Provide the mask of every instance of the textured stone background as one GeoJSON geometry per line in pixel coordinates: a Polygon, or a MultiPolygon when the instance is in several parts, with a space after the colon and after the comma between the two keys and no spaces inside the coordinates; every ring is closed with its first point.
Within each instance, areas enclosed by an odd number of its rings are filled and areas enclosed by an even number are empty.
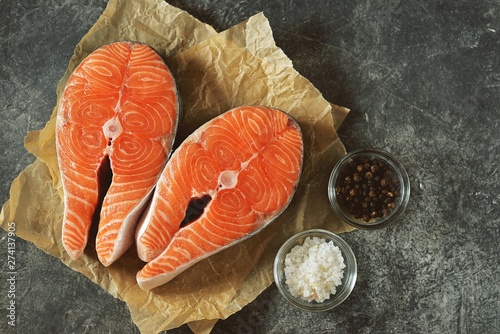
{"type": "MultiPolygon", "coordinates": [[[[412,196],[407,212],[398,223],[386,229],[372,232],[358,231],[343,235],[357,255],[359,269],[357,285],[348,300],[338,308],[323,314],[303,313],[286,304],[273,284],[256,300],[234,316],[218,323],[213,333],[495,333],[500,333],[500,185],[500,4],[498,0],[471,1],[465,0],[401,2],[397,0],[294,0],[284,1],[179,0],[170,2],[221,31],[261,11],[269,18],[277,43],[292,60],[296,69],[311,81],[330,101],[353,109],[339,133],[348,150],[369,146],[388,150],[398,156],[410,172],[412,196]]],[[[12,179],[33,160],[21,145],[26,132],[44,127],[55,104],[56,84],[63,74],[76,44],[102,13],[107,2],[94,0],[64,0],[36,1],[0,1],[0,203],[6,202],[12,179]]],[[[138,333],[126,307],[85,278],[23,240],[18,239],[16,257],[18,262],[17,301],[17,333],[138,333]]],[[[0,333],[10,332],[6,317],[7,287],[5,273],[0,284],[0,333]]],[[[0,253],[3,272],[7,271],[6,233],[2,229],[0,253]]],[[[191,333],[186,325],[170,333],[191,333]]]]}

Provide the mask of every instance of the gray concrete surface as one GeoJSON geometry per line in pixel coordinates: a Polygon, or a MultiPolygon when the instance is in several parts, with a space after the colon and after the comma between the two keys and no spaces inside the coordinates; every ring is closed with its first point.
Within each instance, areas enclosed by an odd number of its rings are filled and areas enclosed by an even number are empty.
{"type": "MultiPolygon", "coordinates": [[[[217,324],[214,333],[500,333],[500,206],[500,2],[496,0],[475,1],[455,0],[422,1],[376,0],[331,1],[327,0],[253,1],[178,0],[170,2],[221,31],[262,10],[270,21],[277,43],[292,60],[296,69],[316,86],[329,101],[353,109],[338,133],[348,150],[369,146],[388,150],[399,157],[408,170],[412,184],[412,194],[407,212],[397,224],[379,231],[356,231],[342,235],[356,253],[359,267],[358,282],[351,296],[342,306],[323,314],[301,312],[286,303],[273,285],[240,312],[217,324]]],[[[0,203],[7,201],[10,183],[33,159],[21,145],[27,132],[43,127],[55,104],[55,88],[67,65],[76,44],[102,13],[107,2],[95,0],[60,0],[34,1],[0,1],[0,203]]],[[[18,238],[16,246],[18,266],[16,333],[138,333],[126,306],[83,277],[28,243],[18,238]]],[[[3,274],[0,287],[1,302],[0,333],[15,332],[7,323],[7,277],[3,274]]],[[[7,249],[5,232],[1,230],[2,271],[6,272],[7,249]]],[[[168,333],[191,333],[184,326],[168,333]]]]}

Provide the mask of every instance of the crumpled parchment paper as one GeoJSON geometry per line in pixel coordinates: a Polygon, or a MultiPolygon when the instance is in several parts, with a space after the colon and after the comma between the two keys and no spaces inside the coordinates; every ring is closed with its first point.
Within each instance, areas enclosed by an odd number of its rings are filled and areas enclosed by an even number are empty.
{"type": "Polygon", "coordinates": [[[272,263],[279,246],[293,234],[308,228],[323,228],[339,233],[350,231],[350,227],[344,224],[333,214],[328,202],[327,185],[330,171],[337,160],[345,154],[345,148],[335,133],[347,114],[348,109],[330,104],[312,84],[294,69],[291,61],[275,44],[269,23],[262,12],[219,34],[211,27],[197,20],[184,11],[158,0],[139,1],[111,0],[101,17],[79,43],[65,73],[57,88],[58,102],[70,73],[88,54],[103,45],[119,40],[133,40],[146,43],[155,48],[166,61],[175,77],[183,104],[184,114],[176,140],[177,145],[196,128],[220,113],[240,105],[265,105],[282,109],[295,117],[302,129],[305,145],[304,168],[299,186],[290,205],[279,218],[258,234],[197,264],[166,284],[149,292],[141,291],[134,277],[143,264],[136,256],[134,246],[112,266],[106,268],[99,263],[91,239],[83,257],[74,262],[64,251],[61,240],[61,228],[63,212],[62,194],[55,148],[55,124],[56,106],[45,128],[28,134],[24,145],[37,159],[12,182],[9,201],[3,206],[0,216],[2,227],[6,230],[8,222],[15,221],[17,236],[29,241],[47,253],[58,258],[69,267],[81,273],[128,305],[133,320],[142,333],[155,333],[187,323],[195,333],[209,333],[217,321],[235,313],[252,301],[273,282],[272,263]]]}

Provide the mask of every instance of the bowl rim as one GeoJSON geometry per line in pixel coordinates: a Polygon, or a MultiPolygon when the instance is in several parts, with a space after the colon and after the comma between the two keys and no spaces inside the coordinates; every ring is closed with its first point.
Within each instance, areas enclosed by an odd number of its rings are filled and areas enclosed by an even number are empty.
{"type": "Polygon", "coordinates": [[[355,255],[348,243],[337,234],[327,230],[319,228],[314,228],[299,232],[290,237],[282,244],[275,257],[273,267],[273,274],[275,283],[282,296],[294,306],[300,309],[315,312],[320,312],[332,309],[340,305],[346,300],[353,290],[357,279],[357,263],[355,255]],[[286,287],[286,283],[284,277],[284,272],[279,272],[280,263],[284,261],[285,257],[301,238],[304,239],[309,236],[316,236],[325,238],[333,241],[335,245],[341,250],[347,270],[344,270],[344,276],[341,284],[335,295],[320,303],[309,302],[293,296],[289,292],[286,287]]]}
{"type": "Polygon", "coordinates": [[[351,151],[337,161],[331,172],[328,185],[328,195],[331,206],[340,218],[346,223],[359,229],[369,230],[380,229],[385,227],[395,222],[401,216],[408,206],[410,195],[410,182],[408,174],[405,168],[399,160],[392,153],[376,148],[364,148],[351,151]],[[351,158],[365,155],[369,155],[374,156],[389,163],[396,173],[400,182],[401,188],[400,190],[401,194],[399,203],[393,211],[386,217],[381,218],[372,223],[367,223],[356,219],[345,213],[344,209],[341,208],[337,201],[335,187],[337,178],[343,165],[348,162],[351,158]]]}

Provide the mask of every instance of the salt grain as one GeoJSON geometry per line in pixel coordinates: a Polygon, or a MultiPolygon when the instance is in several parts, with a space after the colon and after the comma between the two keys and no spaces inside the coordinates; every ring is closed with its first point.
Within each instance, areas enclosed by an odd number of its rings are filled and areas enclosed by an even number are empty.
{"type": "Polygon", "coordinates": [[[292,296],[309,301],[323,302],[336,293],[336,288],[342,283],[343,273],[345,266],[341,251],[332,241],[327,242],[325,239],[316,237],[307,237],[302,245],[295,246],[285,257],[285,278],[290,292],[292,296]]]}

